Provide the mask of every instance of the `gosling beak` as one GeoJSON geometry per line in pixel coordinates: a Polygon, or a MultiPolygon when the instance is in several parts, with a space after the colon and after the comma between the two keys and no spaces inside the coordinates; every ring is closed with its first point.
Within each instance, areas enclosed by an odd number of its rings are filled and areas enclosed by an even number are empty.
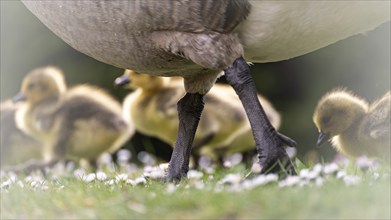
{"type": "Polygon", "coordinates": [[[130,80],[128,76],[124,75],[121,76],[116,78],[114,82],[114,86],[118,86],[117,87],[126,85],[126,84],[130,83],[130,80]]]}
{"type": "Polygon", "coordinates": [[[21,93],[19,93],[12,98],[12,100],[14,103],[22,101],[25,101],[27,99],[25,95],[24,94],[20,92],[21,93]]]}
{"type": "Polygon", "coordinates": [[[330,139],[330,133],[324,133],[321,131],[320,131],[317,142],[317,146],[319,147],[323,144],[330,139]]]}

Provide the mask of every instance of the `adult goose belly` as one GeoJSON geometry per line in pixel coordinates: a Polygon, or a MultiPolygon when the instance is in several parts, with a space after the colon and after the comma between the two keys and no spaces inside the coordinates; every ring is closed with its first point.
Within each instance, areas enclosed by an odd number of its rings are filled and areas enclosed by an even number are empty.
{"type": "MultiPolygon", "coordinates": [[[[219,34],[228,34],[239,22],[239,18],[229,24],[222,24],[228,13],[226,9],[231,1],[215,1],[211,0],[201,1],[136,1],[80,1],[74,0],[72,1],[23,1],[27,8],[43,22],[49,29],[74,48],[100,61],[122,68],[130,68],[140,72],[148,72],[154,75],[162,75],[166,76],[190,74],[206,68],[196,64],[186,57],[176,46],[164,42],[158,46],[156,37],[153,33],[159,32],[176,33],[182,33],[193,35],[214,33],[217,39],[219,34]],[[211,16],[218,10],[225,16],[219,17],[204,18],[205,13],[211,16]]],[[[243,13],[242,17],[249,11],[239,8],[237,13],[243,13]]],[[[198,43],[202,44],[207,37],[200,37],[198,43]]],[[[186,42],[185,37],[181,40],[186,42]]]]}
{"type": "Polygon", "coordinates": [[[248,61],[255,62],[271,62],[284,60],[296,57],[313,51],[354,35],[367,32],[375,28],[385,22],[390,20],[390,1],[284,1],[262,1],[254,0],[250,2],[252,6],[250,14],[239,26],[235,31],[238,33],[245,52],[245,57],[248,61]]]}

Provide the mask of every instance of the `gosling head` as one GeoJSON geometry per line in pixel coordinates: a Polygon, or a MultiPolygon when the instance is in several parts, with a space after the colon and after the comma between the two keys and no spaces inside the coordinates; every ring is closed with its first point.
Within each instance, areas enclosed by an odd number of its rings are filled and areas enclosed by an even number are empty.
{"type": "Polygon", "coordinates": [[[148,74],[142,73],[127,69],[122,76],[116,78],[115,83],[114,81],[115,86],[122,86],[126,88],[134,90],[140,88],[144,90],[155,90],[160,88],[164,86],[165,85],[167,80],[169,80],[168,78],[153,76],[148,74]]]}
{"type": "Polygon", "coordinates": [[[364,115],[368,110],[368,106],[367,102],[357,97],[350,92],[344,89],[338,89],[328,93],[320,99],[316,108],[314,112],[313,119],[314,122],[319,131],[319,136],[317,142],[318,147],[333,137],[338,135],[344,132],[348,129],[364,115]]]}
{"type": "Polygon", "coordinates": [[[66,91],[66,86],[64,78],[61,70],[55,67],[48,66],[50,67],[45,67],[36,69],[27,74],[23,80],[20,93],[14,97],[14,101],[26,100],[27,102],[32,104],[39,103],[46,100],[51,99],[55,99],[57,98],[66,91]]]}

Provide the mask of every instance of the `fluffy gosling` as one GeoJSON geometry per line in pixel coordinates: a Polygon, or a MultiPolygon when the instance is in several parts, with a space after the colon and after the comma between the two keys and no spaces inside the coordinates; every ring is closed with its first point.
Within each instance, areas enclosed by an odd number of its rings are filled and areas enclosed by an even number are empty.
{"type": "Polygon", "coordinates": [[[43,146],[42,153],[44,161],[37,162],[32,164],[27,164],[21,168],[29,170],[51,165],[63,159],[69,159],[73,160],[84,159],[95,163],[97,158],[104,152],[112,152],[118,149],[130,136],[134,132],[131,126],[122,118],[121,111],[121,105],[107,93],[99,88],[87,85],[79,85],[67,90],[62,71],[54,67],[45,67],[33,70],[23,79],[19,98],[26,98],[26,104],[18,110],[16,118],[18,125],[29,133],[43,142],[43,146]]]}
{"type": "Polygon", "coordinates": [[[319,102],[316,108],[313,116],[313,120],[320,133],[318,140],[319,145],[332,138],[332,145],[336,150],[349,157],[358,157],[364,155],[390,161],[390,104],[391,100],[389,91],[381,98],[375,101],[370,105],[364,100],[356,96],[352,92],[341,89],[337,89],[325,95],[319,102]]]}
{"type": "Polygon", "coordinates": [[[41,148],[42,144],[38,140],[27,134],[23,131],[17,127],[15,120],[15,112],[25,103],[13,103],[12,100],[8,100],[0,103],[0,149],[1,169],[6,168],[20,163],[25,162],[31,159],[41,159],[41,148]]]}
{"type": "MultiPolygon", "coordinates": [[[[183,84],[183,78],[176,78],[158,77],[147,74],[138,73],[131,70],[126,70],[123,76],[116,79],[116,84],[119,85],[127,84],[126,87],[135,91],[126,97],[123,104],[123,116],[129,123],[133,123],[136,129],[144,134],[158,138],[174,147],[178,131],[179,120],[177,114],[177,101],[186,94],[183,84]]],[[[199,128],[196,133],[192,152],[196,159],[199,156],[206,156],[215,161],[221,160],[225,156],[240,152],[241,153],[248,151],[254,147],[255,143],[252,137],[252,131],[245,112],[237,95],[233,89],[228,85],[216,84],[205,97],[205,107],[199,123],[199,128]]],[[[259,96],[259,99],[262,104],[269,119],[274,128],[278,129],[280,125],[280,115],[264,97],[259,96]]]]}

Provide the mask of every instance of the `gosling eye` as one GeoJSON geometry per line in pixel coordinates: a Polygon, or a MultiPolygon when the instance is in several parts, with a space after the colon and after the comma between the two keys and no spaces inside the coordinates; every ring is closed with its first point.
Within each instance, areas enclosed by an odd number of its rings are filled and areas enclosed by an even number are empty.
{"type": "Polygon", "coordinates": [[[330,123],[331,119],[331,117],[327,116],[326,116],[321,119],[321,120],[323,124],[328,125],[330,123]]]}
{"type": "Polygon", "coordinates": [[[133,74],[136,75],[140,75],[141,73],[134,71],[133,70],[133,74]]]}
{"type": "Polygon", "coordinates": [[[42,92],[45,92],[47,89],[47,87],[43,85],[38,85],[34,83],[29,83],[31,84],[28,84],[27,88],[29,91],[38,90],[42,92]]]}
{"type": "Polygon", "coordinates": [[[27,88],[29,89],[27,90],[31,90],[30,91],[34,89],[35,88],[35,84],[34,83],[30,83],[31,84],[28,84],[27,88]]]}

